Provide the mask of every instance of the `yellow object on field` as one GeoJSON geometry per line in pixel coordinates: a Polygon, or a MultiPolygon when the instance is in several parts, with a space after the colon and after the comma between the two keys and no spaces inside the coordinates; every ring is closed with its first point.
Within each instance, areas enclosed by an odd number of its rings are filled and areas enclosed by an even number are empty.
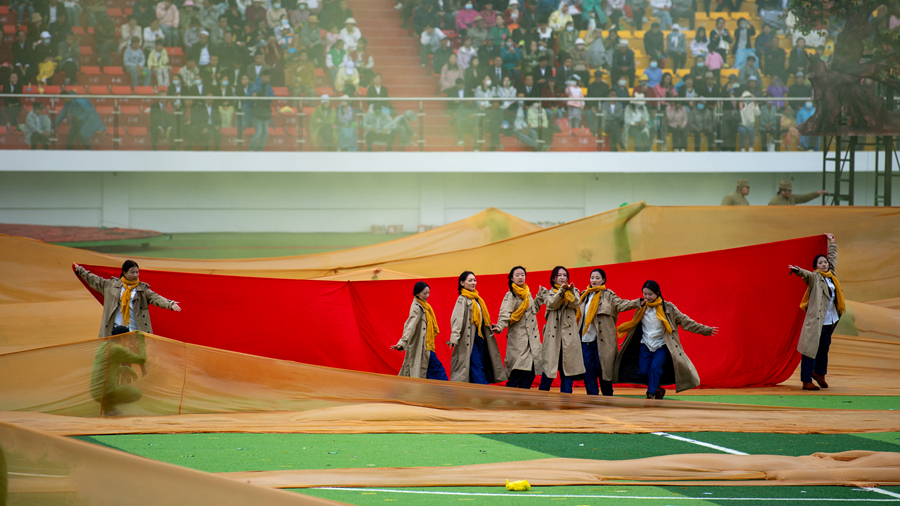
{"type": "Polygon", "coordinates": [[[530,490],[531,486],[527,480],[523,480],[512,482],[506,479],[506,489],[510,491],[526,491],[530,490]]]}

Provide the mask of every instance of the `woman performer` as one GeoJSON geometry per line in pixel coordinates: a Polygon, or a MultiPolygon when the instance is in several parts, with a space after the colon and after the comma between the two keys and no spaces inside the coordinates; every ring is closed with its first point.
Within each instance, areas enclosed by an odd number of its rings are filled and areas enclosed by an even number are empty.
{"type": "Polygon", "coordinates": [[[806,313],[797,349],[802,355],[801,364],[801,379],[804,390],[820,390],[813,382],[813,378],[823,388],[829,388],[825,378],[827,371],[828,354],[832,334],[841,316],[845,312],[846,307],[840,282],[834,273],[836,268],[837,248],[833,234],[825,234],[829,242],[827,256],[819,254],[814,259],[813,264],[814,272],[804,270],[794,264],[789,267],[792,273],[798,275],[809,286],[801,302],[800,306],[806,313]]]}
{"type": "Polygon", "coordinates": [[[149,313],[149,303],[161,308],[180,312],[181,308],[177,302],[162,297],[150,289],[149,284],[139,281],[139,268],[137,263],[131,260],[126,260],[123,264],[120,277],[107,279],[102,278],[88,271],[78,264],[74,264],[76,273],[87,283],[89,287],[101,293],[103,297],[104,310],[98,337],[102,338],[113,334],[113,328],[117,325],[125,326],[131,331],[137,330],[152,333],[152,329],[149,313]]]}
{"type": "Polygon", "coordinates": [[[507,376],[497,342],[491,330],[491,319],[485,303],[477,292],[475,275],[470,271],[465,271],[460,276],[458,282],[459,296],[451,316],[451,337],[447,344],[452,347],[451,364],[451,381],[487,384],[505,381],[507,376]]]}
{"type": "Polygon", "coordinates": [[[560,389],[561,393],[572,393],[572,382],[585,374],[581,345],[577,332],[578,291],[570,281],[567,269],[561,266],[556,266],[551,273],[552,291],[542,287],[534,302],[535,309],[546,303],[545,317],[546,321],[543,331],[544,340],[542,346],[543,372],[539,390],[549,391],[553,379],[559,373],[561,384],[560,389]]]}
{"type": "Polygon", "coordinates": [[[414,285],[414,297],[401,339],[390,349],[399,351],[406,350],[405,357],[398,376],[403,376],[447,381],[445,369],[435,353],[435,339],[439,331],[434,312],[427,300],[430,295],[430,288],[427,283],[420,281],[414,285]]]}
{"type": "Polygon", "coordinates": [[[508,327],[507,338],[506,366],[509,376],[506,387],[530,389],[537,374],[541,374],[541,342],[537,326],[536,309],[526,282],[526,269],[521,266],[515,266],[508,275],[509,292],[505,295],[500,307],[498,321],[492,330],[496,335],[508,327]]]}
{"type": "Polygon", "coordinates": [[[605,396],[613,396],[613,371],[618,348],[615,329],[618,313],[640,307],[641,299],[629,300],[620,299],[614,292],[605,287],[606,275],[604,270],[597,268],[590,273],[590,287],[581,293],[578,315],[579,334],[581,339],[585,370],[585,387],[588,395],[597,395],[601,393],[605,396]]]}
{"type": "Polygon", "coordinates": [[[663,399],[666,391],[660,384],[676,384],[676,393],[699,386],[699,375],[681,346],[678,334],[678,325],[690,332],[707,336],[717,334],[720,329],[699,324],[685,315],[673,304],[664,300],[658,283],[649,279],[643,286],[643,301],[632,320],[621,325],[617,329],[619,336],[628,334],[617,356],[614,367],[614,382],[647,384],[647,399],[663,399]]]}

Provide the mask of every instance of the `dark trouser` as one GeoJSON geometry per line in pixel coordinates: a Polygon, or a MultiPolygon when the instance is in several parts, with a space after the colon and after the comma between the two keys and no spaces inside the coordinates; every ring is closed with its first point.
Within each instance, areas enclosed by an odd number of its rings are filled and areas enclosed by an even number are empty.
{"type": "MultiPolygon", "coordinates": [[[[567,393],[571,394],[574,380],[566,376],[563,369],[562,352],[560,354],[558,365],[558,376],[560,379],[560,393],[567,393]]],[[[545,372],[541,379],[539,390],[544,391],[549,391],[553,381],[553,378],[548,377],[545,372]]]]}
{"type": "Polygon", "coordinates": [[[221,135],[219,131],[211,127],[205,128],[198,127],[191,132],[188,138],[186,150],[191,150],[194,142],[201,146],[206,150],[208,150],[210,141],[213,140],[215,151],[219,151],[221,139],[221,135]]]}
{"type": "Polygon", "coordinates": [[[672,136],[672,141],[673,149],[677,150],[680,149],[686,149],[687,132],[684,128],[677,127],[673,127],[669,126],[668,130],[672,136]]]}
{"type": "Polygon", "coordinates": [[[597,341],[591,342],[582,342],[582,348],[585,370],[584,383],[588,395],[598,395],[602,392],[604,396],[613,396],[613,387],[611,381],[604,381],[602,378],[602,372],[597,341]]]}
{"type": "Polygon", "coordinates": [[[820,338],[818,350],[815,358],[810,358],[806,356],[802,356],[801,363],[801,381],[807,383],[812,382],[812,374],[815,373],[824,377],[827,373],[828,355],[832,334],[837,324],[831,325],[823,325],[820,338]]]}
{"type": "Polygon", "coordinates": [[[627,148],[622,145],[622,125],[617,123],[613,124],[612,123],[604,127],[604,133],[608,135],[611,151],[619,151],[620,148],[625,149],[627,148]]]}
{"type": "Polygon", "coordinates": [[[695,21],[696,17],[695,14],[696,8],[696,4],[693,9],[689,10],[677,10],[677,9],[670,11],[672,20],[673,22],[677,22],[681,19],[688,19],[690,31],[695,29],[695,21]]]}
{"type": "Polygon", "coordinates": [[[481,384],[488,384],[488,382],[484,370],[484,364],[483,357],[485,344],[485,340],[481,337],[475,336],[473,340],[473,344],[470,357],[470,362],[469,366],[470,370],[470,383],[481,384]]]}
{"type": "Polygon", "coordinates": [[[686,62],[686,53],[673,51],[669,51],[667,54],[670,59],[672,60],[674,69],[680,69],[684,67],[686,62]]]}
{"type": "Polygon", "coordinates": [[[669,354],[668,348],[664,345],[655,351],[651,352],[642,342],[640,346],[639,369],[639,374],[647,377],[647,394],[655,395],[659,387],[660,379],[663,373],[663,369],[669,354]]]}
{"type": "Polygon", "coordinates": [[[532,369],[531,371],[519,370],[518,369],[510,371],[508,380],[506,384],[507,387],[515,388],[530,389],[532,386],[535,378],[535,374],[532,369]]]}
{"type": "Polygon", "coordinates": [[[713,133],[710,131],[693,131],[694,149],[695,152],[699,152],[701,145],[701,136],[705,136],[706,140],[707,151],[711,151],[715,150],[714,145],[713,133]]]}
{"type": "Polygon", "coordinates": [[[426,379],[440,380],[447,381],[448,379],[443,365],[434,351],[430,351],[429,361],[426,379]]]}
{"type": "Polygon", "coordinates": [[[61,63],[58,68],[58,72],[63,72],[66,74],[66,78],[70,84],[75,84],[77,80],[77,75],[78,69],[77,65],[74,61],[68,60],[61,63]]]}
{"type": "Polygon", "coordinates": [[[387,133],[377,133],[373,131],[368,131],[365,136],[365,139],[367,146],[368,151],[372,151],[372,146],[374,142],[387,142],[387,151],[392,151],[395,140],[395,135],[393,132],[387,133]]]}
{"type": "Polygon", "coordinates": [[[17,105],[5,105],[2,111],[3,111],[5,119],[7,126],[11,126],[17,129],[19,124],[18,119],[20,113],[22,109],[21,105],[15,104],[17,105]]]}
{"type": "Polygon", "coordinates": [[[763,150],[767,150],[767,146],[769,138],[769,135],[772,135],[773,141],[777,141],[777,138],[775,136],[775,129],[776,128],[772,127],[768,129],[760,127],[758,131],[761,141],[761,147],[763,150]]]}
{"type": "Polygon", "coordinates": [[[71,121],[70,128],[67,134],[66,149],[70,150],[74,149],[74,142],[76,138],[80,141],[84,150],[90,150],[90,139],[84,139],[80,134],[81,126],[82,122],[73,117],[71,121]]]}
{"type": "Polygon", "coordinates": [[[30,143],[31,149],[35,150],[38,145],[41,144],[44,146],[43,149],[49,149],[49,141],[50,141],[49,137],[42,135],[39,133],[32,133],[30,143]]]}
{"type": "Polygon", "coordinates": [[[726,151],[735,151],[738,130],[738,126],[740,123],[740,116],[735,112],[726,112],[723,119],[722,126],[722,139],[721,150],[726,151]]]}

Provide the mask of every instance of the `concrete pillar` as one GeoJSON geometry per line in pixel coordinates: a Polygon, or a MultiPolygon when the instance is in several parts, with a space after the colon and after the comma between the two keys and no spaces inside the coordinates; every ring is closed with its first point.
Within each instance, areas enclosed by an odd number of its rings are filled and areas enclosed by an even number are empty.
{"type": "Polygon", "coordinates": [[[110,228],[115,227],[130,228],[130,174],[124,173],[107,172],[102,174],[102,204],[101,221],[100,226],[110,228]]]}

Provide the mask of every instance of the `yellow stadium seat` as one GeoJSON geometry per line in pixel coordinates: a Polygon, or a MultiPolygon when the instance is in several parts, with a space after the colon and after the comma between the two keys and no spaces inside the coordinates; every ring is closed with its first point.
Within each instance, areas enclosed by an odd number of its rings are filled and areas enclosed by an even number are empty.
{"type": "Polygon", "coordinates": [[[636,30],[632,32],[634,38],[640,39],[642,42],[647,30],[636,30]]]}

